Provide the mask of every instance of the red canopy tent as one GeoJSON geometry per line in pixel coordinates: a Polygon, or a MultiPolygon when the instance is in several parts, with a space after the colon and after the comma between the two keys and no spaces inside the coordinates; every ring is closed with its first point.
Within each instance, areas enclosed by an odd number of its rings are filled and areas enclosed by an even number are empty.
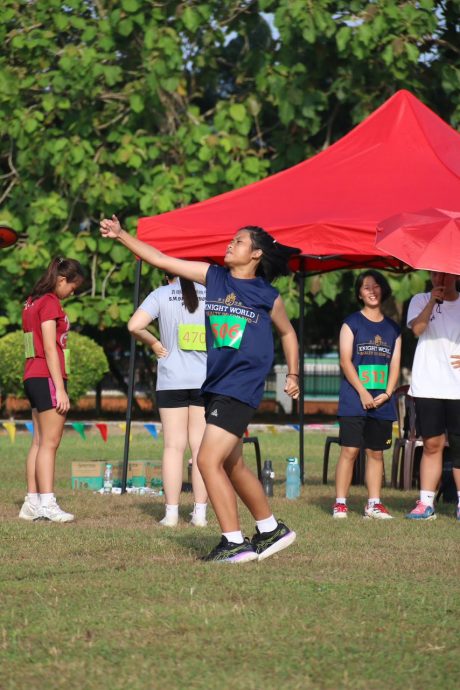
{"type": "Polygon", "coordinates": [[[247,186],[189,206],[156,216],[139,219],[138,237],[165,252],[181,258],[208,258],[221,262],[228,240],[240,226],[249,224],[262,226],[283,243],[301,248],[307,261],[298,258],[294,269],[306,267],[309,272],[332,270],[352,266],[398,267],[401,263],[386,256],[375,247],[375,229],[380,220],[402,211],[413,211],[430,206],[447,209],[459,208],[460,200],[460,135],[410,93],[404,90],[398,92],[351,132],[326,150],[287,170],[247,186]]]}
{"type": "MultiPolygon", "coordinates": [[[[383,219],[400,212],[429,207],[457,209],[460,197],[460,135],[409,92],[401,89],[350,133],[321,153],[287,170],[247,186],[192,205],[159,215],[139,219],[138,238],[175,257],[221,261],[228,241],[239,227],[250,224],[264,226],[279,242],[302,248],[302,254],[291,267],[301,275],[300,295],[303,296],[303,278],[306,272],[321,272],[343,268],[366,266],[402,269],[404,264],[384,254],[374,246],[376,226],[383,219]]],[[[300,425],[300,458],[303,477],[303,408],[301,404],[300,425]]],[[[303,308],[299,328],[303,353],[303,308]]],[[[128,416],[132,406],[128,399],[128,416]]]]}

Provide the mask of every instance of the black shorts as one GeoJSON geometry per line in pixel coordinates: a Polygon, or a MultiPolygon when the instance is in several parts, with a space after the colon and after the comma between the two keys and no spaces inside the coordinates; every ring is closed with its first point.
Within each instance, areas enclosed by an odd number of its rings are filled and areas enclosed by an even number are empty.
{"type": "Polygon", "coordinates": [[[446,431],[451,434],[460,434],[460,400],[424,398],[415,397],[416,421],[417,434],[425,438],[442,435],[446,431]]]}
{"type": "Polygon", "coordinates": [[[204,400],[199,389],[176,389],[172,390],[156,390],[156,400],[158,408],[176,408],[194,406],[204,406],[204,400]]]}
{"type": "MultiPolygon", "coordinates": [[[[52,378],[36,377],[35,377],[24,380],[24,390],[32,408],[37,410],[40,413],[51,409],[56,408],[56,389],[52,378]]],[[[67,380],[64,378],[64,387],[67,392],[67,380]]]]}
{"type": "Polygon", "coordinates": [[[344,416],[339,418],[340,429],[339,438],[339,442],[341,446],[357,448],[363,447],[370,450],[381,451],[389,449],[392,444],[392,428],[393,422],[390,420],[383,420],[365,416],[354,416],[348,417],[344,416]]]}
{"type": "Polygon", "coordinates": [[[219,427],[238,437],[242,437],[253,417],[256,411],[256,409],[234,398],[218,394],[205,394],[205,417],[207,424],[211,424],[219,427]]]}

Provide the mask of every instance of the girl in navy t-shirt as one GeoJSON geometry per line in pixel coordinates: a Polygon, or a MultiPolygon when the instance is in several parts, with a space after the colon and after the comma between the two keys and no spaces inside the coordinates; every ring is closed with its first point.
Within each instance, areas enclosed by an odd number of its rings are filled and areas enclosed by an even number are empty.
{"type": "Polygon", "coordinates": [[[240,229],[228,245],[224,260],[225,268],[172,258],[126,233],[121,227],[117,217],[101,221],[101,235],[117,239],[139,257],[159,268],[190,279],[206,286],[205,322],[208,358],[206,378],[202,388],[205,399],[206,428],[198,455],[198,465],[222,531],[221,542],[203,559],[210,561],[242,562],[263,559],[289,546],[297,538],[294,532],[273,517],[260,482],[244,463],[242,453],[242,437],[262,398],[265,378],[273,363],[272,322],[279,333],[288,368],[285,390],[293,399],[299,396],[299,367],[297,338],[280,296],[270,283],[276,276],[288,273],[287,262],[299,250],[283,246],[261,228],[249,226],[240,229]],[[256,532],[251,541],[243,538],[237,511],[237,496],[243,501],[256,520],[256,532]]]}
{"type": "Polygon", "coordinates": [[[392,395],[399,378],[401,343],[399,326],[381,312],[381,304],[390,294],[390,288],[383,275],[371,269],[358,275],[355,288],[357,300],[363,303],[362,309],[345,319],[340,332],[340,362],[343,374],[339,396],[340,454],[336,470],[336,501],[333,507],[333,518],[346,518],[348,511],[346,503],[352,478],[354,464],[361,448],[366,448],[366,481],[368,492],[368,501],[364,509],[364,518],[389,519],[391,515],[379,499],[383,474],[383,451],[390,448],[392,441],[392,422],[397,418],[395,405],[392,395]]]}

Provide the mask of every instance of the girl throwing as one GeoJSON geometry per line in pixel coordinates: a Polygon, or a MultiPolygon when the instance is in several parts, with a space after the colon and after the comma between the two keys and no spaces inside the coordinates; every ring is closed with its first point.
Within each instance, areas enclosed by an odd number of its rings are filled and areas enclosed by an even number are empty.
{"type": "Polygon", "coordinates": [[[27,486],[27,495],[19,514],[20,519],[29,520],[43,519],[58,522],[69,522],[75,519],[73,515],[62,510],[57,503],[54,494],[54,477],[56,453],[61,441],[66,416],[70,406],[67,390],[67,379],[69,368],[67,341],[69,322],[60,301],[71,296],[84,280],[83,270],[78,262],[72,259],[55,258],[33,289],[24,306],[22,317],[25,351],[24,389],[32,408],[32,417],[34,428],[32,445],[28,453],[26,466],[27,486]]]}
{"type": "Polygon", "coordinates": [[[198,451],[205,428],[204,403],[200,390],[206,376],[206,352],[204,316],[205,290],[202,286],[184,278],[179,278],[168,273],[168,284],[151,292],[128,322],[128,330],[139,340],[151,348],[158,359],[156,394],[163,432],[164,444],[162,471],[166,503],[166,514],[159,524],[174,528],[178,523],[179,515],[178,511],[182,482],[184,452],[188,443],[192,456],[192,484],[195,502],[190,524],[200,527],[206,527],[207,495],[203,480],[197,466],[198,451]],[[147,328],[154,319],[159,319],[160,341],[147,328]]]}
{"type": "Polygon", "coordinates": [[[383,275],[374,270],[368,270],[358,276],[355,286],[356,300],[362,303],[362,309],[347,317],[340,331],[340,363],[343,375],[339,396],[340,454],[336,470],[336,501],[333,507],[333,518],[346,518],[348,514],[347,499],[352,478],[354,464],[361,447],[366,448],[366,481],[368,492],[368,500],[364,510],[364,517],[368,519],[390,519],[391,515],[381,501],[380,494],[383,475],[383,451],[392,447],[392,422],[397,418],[395,405],[392,395],[399,378],[401,343],[399,326],[381,312],[381,303],[390,296],[390,288],[383,275]]]}
{"type": "Polygon", "coordinates": [[[205,400],[206,427],[198,455],[198,465],[222,531],[221,542],[203,559],[207,561],[242,562],[263,559],[291,545],[297,536],[286,525],[276,520],[270,509],[261,484],[244,463],[242,453],[242,436],[262,398],[265,378],[272,365],[274,355],[271,322],[278,331],[288,366],[285,391],[293,398],[298,398],[298,346],[296,334],[288,318],[280,295],[269,283],[277,276],[288,273],[287,261],[300,250],[279,245],[270,235],[260,228],[252,226],[241,228],[228,246],[224,260],[225,267],[212,266],[204,262],[191,262],[173,258],[131,236],[122,229],[117,217],[101,221],[101,235],[116,239],[138,256],[155,266],[206,286],[205,318],[207,351],[207,374],[202,389],[205,400]],[[244,539],[240,526],[237,508],[238,495],[256,520],[256,532],[251,541],[244,539]]]}

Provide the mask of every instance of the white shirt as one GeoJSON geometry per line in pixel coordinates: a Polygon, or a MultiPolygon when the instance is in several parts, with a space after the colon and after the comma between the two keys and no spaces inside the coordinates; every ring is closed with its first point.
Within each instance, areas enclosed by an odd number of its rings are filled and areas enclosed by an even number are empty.
{"type": "MultiPolygon", "coordinates": [[[[450,357],[454,354],[460,354],[460,296],[454,301],[445,301],[440,305],[435,305],[426,329],[419,338],[414,358],[411,383],[409,394],[416,397],[460,400],[460,368],[453,368],[450,357]]],[[[412,323],[425,307],[430,299],[431,293],[419,293],[414,296],[409,305],[407,320],[407,324],[410,328],[412,323]]]]}
{"type": "Polygon", "coordinates": [[[206,376],[206,351],[180,350],[178,339],[178,330],[179,324],[189,324],[204,325],[204,309],[206,292],[204,286],[194,283],[199,302],[197,310],[191,314],[183,304],[182,295],[179,279],[176,278],[171,284],[159,288],[150,293],[139,307],[146,312],[154,319],[159,318],[160,341],[168,351],[168,355],[158,359],[157,381],[156,390],[175,390],[200,389],[206,376]]]}

